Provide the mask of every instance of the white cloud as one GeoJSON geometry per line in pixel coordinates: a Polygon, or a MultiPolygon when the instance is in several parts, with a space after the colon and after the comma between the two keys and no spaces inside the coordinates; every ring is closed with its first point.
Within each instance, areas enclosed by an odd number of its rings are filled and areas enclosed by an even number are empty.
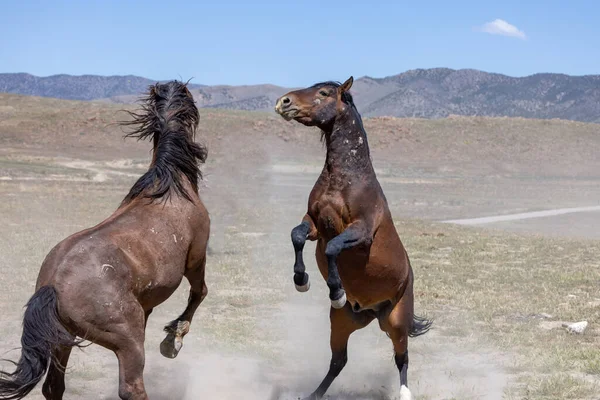
{"type": "Polygon", "coordinates": [[[486,23],[478,29],[483,32],[495,35],[499,35],[513,37],[521,39],[526,39],[526,34],[515,26],[501,19],[494,19],[496,20],[486,23]]]}

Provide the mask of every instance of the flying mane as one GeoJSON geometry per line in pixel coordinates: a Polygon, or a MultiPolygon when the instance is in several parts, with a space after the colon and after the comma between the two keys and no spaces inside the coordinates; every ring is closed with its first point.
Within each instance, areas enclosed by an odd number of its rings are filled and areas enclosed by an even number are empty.
{"type": "Polygon", "coordinates": [[[192,96],[184,83],[177,81],[172,81],[167,83],[150,86],[148,95],[141,99],[142,107],[140,112],[127,112],[134,120],[122,122],[123,126],[135,126],[134,130],[125,135],[139,140],[152,139],[154,145],[152,163],[146,173],[139,178],[123,201],[127,203],[137,198],[147,198],[151,200],[162,199],[167,199],[174,193],[191,201],[191,197],[185,188],[184,179],[189,181],[196,193],[198,189],[198,182],[202,177],[199,164],[205,163],[207,155],[206,147],[194,141],[196,129],[199,121],[199,113],[192,96]]]}

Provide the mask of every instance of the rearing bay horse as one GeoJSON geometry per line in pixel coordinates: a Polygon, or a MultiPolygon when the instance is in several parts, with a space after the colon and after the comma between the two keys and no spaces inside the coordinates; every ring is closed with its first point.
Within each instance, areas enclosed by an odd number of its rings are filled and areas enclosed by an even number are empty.
{"type": "Polygon", "coordinates": [[[136,127],[126,136],[153,140],[153,157],[149,169],[134,185],[117,210],[107,219],[96,226],[70,236],[54,247],[43,262],[37,281],[36,291],[27,304],[24,317],[21,356],[13,373],[0,373],[0,399],[20,399],[26,396],[48,372],[42,391],[46,399],[60,400],[65,390],[64,374],[72,348],[81,344],[76,337],[91,341],[113,351],[119,360],[119,395],[121,399],[148,400],[143,380],[145,327],[150,313],[176,290],[184,276],[189,280],[191,287],[187,306],[181,315],[165,327],[167,335],[159,347],[164,356],[174,358],[178,353],[196,310],[207,294],[205,279],[205,262],[210,223],[208,214],[198,194],[198,181],[201,177],[199,163],[205,163],[207,149],[193,140],[200,116],[192,96],[184,83],[173,82],[151,86],[141,113],[131,113],[133,120],[124,124],[136,127]]]}
{"type": "Polygon", "coordinates": [[[430,329],[431,321],[415,316],[413,309],[413,274],[409,259],[396,231],[387,202],[371,162],[366,132],[349,90],[354,82],[352,77],[344,83],[324,82],[305,89],[290,92],[277,100],[276,111],[285,119],[320,128],[327,147],[326,163],[310,194],[307,212],[301,224],[292,230],[291,237],[295,252],[294,281],[298,291],[306,292],[311,284],[301,255],[306,240],[317,240],[316,258],[319,269],[329,288],[332,357],[328,373],[320,385],[308,399],[321,399],[347,362],[347,342],[353,332],[366,326],[374,319],[378,319],[380,327],[392,339],[395,355],[395,362],[400,372],[400,400],[408,400],[412,397],[407,385],[408,349],[407,338],[422,335],[430,329]]]}

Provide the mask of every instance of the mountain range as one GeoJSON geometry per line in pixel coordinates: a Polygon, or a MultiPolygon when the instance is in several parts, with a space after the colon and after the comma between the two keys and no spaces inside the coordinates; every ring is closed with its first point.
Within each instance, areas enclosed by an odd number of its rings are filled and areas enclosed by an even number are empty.
{"type": "MultiPolygon", "coordinates": [[[[600,122],[600,75],[577,76],[549,73],[542,73],[524,77],[515,77],[469,69],[456,70],[445,68],[413,70],[385,78],[362,77],[355,81],[352,91],[358,108],[364,116],[381,116],[439,118],[451,115],[502,116],[548,119],[555,118],[588,122],[600,122]]],[[[56,75],[47,77],[38,77],[23,73],[0,73],[0,92],[75,100],[91,100],[118,103],[132,103],[152,84],[157,81],[137,76],[56,75]]],[[[256,111],[272,110],[276,99],[290,89],[268,84],[243,86],[208,85],[190,84],[190,89],[200,107],[256,111]]]]}

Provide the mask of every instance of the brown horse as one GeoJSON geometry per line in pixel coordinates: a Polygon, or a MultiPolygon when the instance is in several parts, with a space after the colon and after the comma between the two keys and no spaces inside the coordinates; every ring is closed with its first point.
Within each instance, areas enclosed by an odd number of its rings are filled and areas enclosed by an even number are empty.
{"type": "Polygon", "coordinates": [[[68,237],[51,250],[42,264],[34,294],[27,304],[23,321],[22,353],[13,373],[2,373],[0,380],[0,399],[20,399],[26,396],[48,371],[42,391],[46,399],[62,399],[65,390],[64,373],[73,346],[79,346],[81,342],[77,337],[96,343],[114,352],[119,361],[119,395],[121,399],[148,400],[143,380],[145,327],[150,313],[176,290],[184,276],[189,280],[191,287],[187,306],[181,315],[165,327],[167,335],[160,347],[162,355],[172,358],[178,354],[195,312],[207,293],[205,282],[205,261],[210,222],[208,214],[198,194],[198,181],[201,177],[199,163],[206,161],[207,149],[193,141],[200,116],[185,83],[173,82],[151,86],[141,113],[130,113],[134,119],[124,124],[137,127],[128,136],[143,139],[151,138],[154,144],[152,161],[148,170],[134,185],[119,207],[109,218],[97,225],[68,237]]]}
{"type": "Polygon", "coordinates": [[[317,241],[316,258],[319,269],[329,288],[332,356],[329,370],[325,378],[309,399],[320,399],[347,363],[347,341],[353,332],[366,326],[374,319],[378,319],[380,327],[392,339],[395,355],[395,362],[400,372],[400,400],[412,399],[407,384],[408,351],[407,338],[425,334],[429,329],[432,322],[415,316],[413,310],[413,274],[409,259],[396,231],[387,202],[372,165],[367,138],[360,115],[349,92],[353,82],[352,77],[343,84],[332,82],[320,83],[308,88],[291,92],[278,99],[275,110],[285,119],[320,128],[327,147],[326,161],[322,172],[310,194],[307,212],[301,224],[292,230],[291,237],[295,251],[294,280],[298,292],[306,292],[310,286],[302,256],[305,240],[317,241]]]}

